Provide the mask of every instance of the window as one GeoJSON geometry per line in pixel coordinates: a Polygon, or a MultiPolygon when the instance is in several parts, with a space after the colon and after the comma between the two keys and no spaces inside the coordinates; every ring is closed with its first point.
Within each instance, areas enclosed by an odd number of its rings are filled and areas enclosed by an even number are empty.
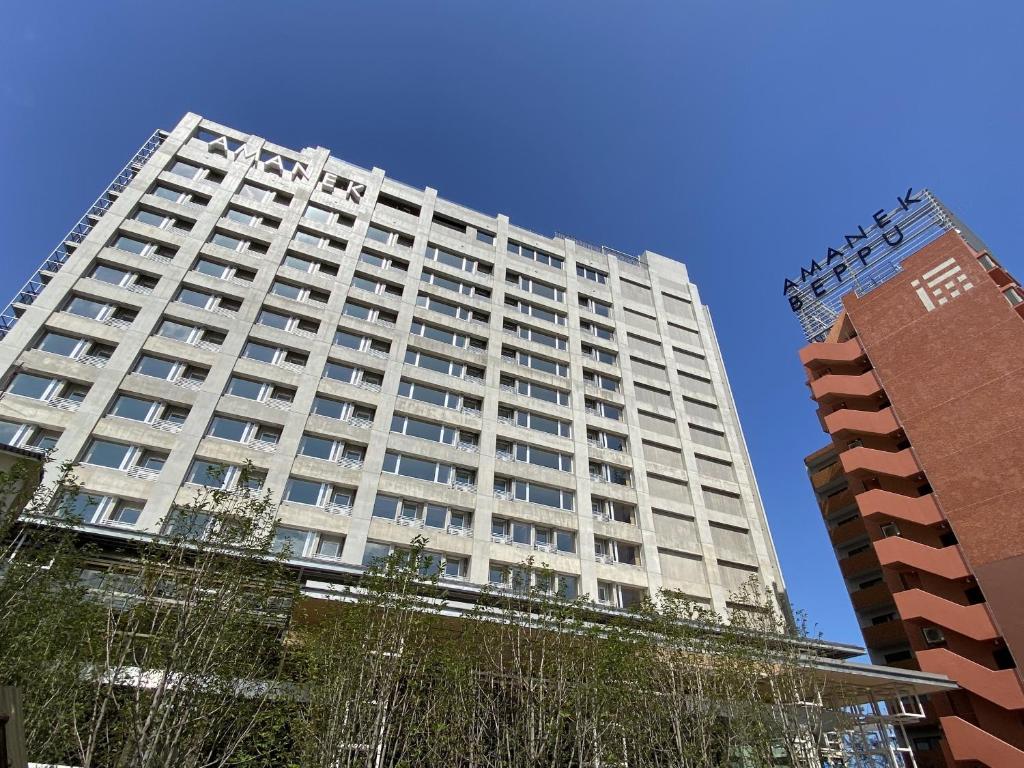
{"type": "Polygon", "coordinates": [[[527,246],[514,240],[509,240],[507,246],[508,252],[515,254],[527,259],[562,270],[564,261],[561,257],[533,248],[527,246]]]}
{"type": "Polygon", "coordinates": [[[568,365],[564,363],[534,354],[522,351],[509,347],[503,347],[502,352],[503,359],[508,360],[541,372],[563,377],[568,377],[568,365]]]}
{"type": "Polygon", "coordinates": [[[264,470],[256,469],[249,469],[214,461],[198,459],[194,461],[186,476],[186,483],[218,489],[248,488],[254,490],[258,490],[263,486],[266,474],[264,470]]]}
{"type": "Polygon", "coordinates": [[[462,535],[468,535],[472,528],[471,524],[472,516],[470,511],[452,507],[439,503],[425,502],[421,499],[407,499],[378,493],[375,499],[372,511],[373,517],[389,520],[405,526],[434,528],[462,535]]]}
{"type": "Polygon", "coordinates": [[[271,294],[296,301],[318,304],[326,304],[329,300],[331,293],[278,279],[272,283],[270,290],[271,294]]]}
{"type": "Polygon", "coordinates": [[[389,473],[426,481],[450,485],[456,488],[464,490],[475,490],[476,473],[474,469],[461,467],[388,451],[385,457],[383,471],[389,473]]]}
{"type": "Polygon", "coordinates": [[[238,193],[239,198],[254,200],[258,202],[272,202],[277,204],[286,206],[290,204],[291,196],[286,193],[249,182],[245,182],[238,193]]]}
{"type": "Polygon", "coordinates": [[[282,261],[282,265],[306,273],[312,274],[316,273],[331,276],[337,276],[338,272],[338,265],[332,262],[301,256],[289,251],[285,255],[282,261]]]}
{"type": "Polygon", "coordinates": [[[617,354],[608,350],[585,343],[581,343],[581,351],[583,355],[602,363],[613,365],[617,364],[617,354]]]}
{"type": "Polygon", "coordinates": [[[204,169],[183,161],[176,161],[167,169],[169,173],[190,179],[198,179],[202,177],[204,169]]]}
{"type": "Polygon", "coordinates": [[[271,545],[271,551],[284,554],[290,557],[302,557],[305,553],[307,541],[310,532],[300,529],[277,526],[274,531],[274,536],[271,545]]]}
{"type": "Polygon", "coordinates": [[[287,408],[293,400],[295,390],[289,387],[269,382],[256,380],[232,375],[225,390],[224,394],[256,401],[283,408],[287,408]]]}
{"type": "Polygon", "coordinates": [[[625,486],[632,486],[632,478],[630,470],[607,463],[594,461],[589,461],[589,472],[591,480],[595,482],[602,482],[625,486]]]}
{"type": "Polygon", "coordinates": [[[322,395],[316,395],[311,410],[313,414],[337,420],[359,419],[368,422],[372,422],[375,416],[375,407],[339,400],[322,395]]]}
{"type": "Polygon", "coordinates": [[[594,298],[580,294],[578,299],[580,308],[594,313],[604,317],[611,317],[611,306],[594,298]]]}
{"type": "Polygon", "coordinates": [[[619,380],[613,377],[587,369],[583,369],[583,378],[585,382],[599,387],[612,392],[619,392],[619,380]]]}
{"type": "Polygon", "coordinates": [[[380,279],[372,278],[360,273],[356,273],[353,277],[351,285],[354,288],[378,295],[383,295],[399,297],[403,294],[404,290],[403,286],[385,281],[380,279]]]}
{"type": "Polygon", "coordinates": [[[160,212],[141,208],[136,210],[132,220],[161,229],[168,229],[172,228],[184,231],[189,231],[194,227],[194,222],[184,219],[177,219],[160,212]]]}
{"type": "Polygon", "coordinates": [[[528,380],[516,378],[502,373],[500,380],[500,387],[505,391],[513,392],[547,402],[563,405],[569,405],[570,399],[570,393],[535,383],[528,380]]]}
{"type": "Polygon", "coordinates": [[[298,453],[300,455],[344,464],[350,468],[357,468],[362,465],[365,454],[365,447],[357,444],[352,444],[342,440],[337,440],[307,432],[301,437],[298,453]]]}
{"type": "Polygon", "coordinates": [[[399,232],[387,229],[375,224],[370,224],[367,230],[366,239],[381,243],[387,245],[396,245],[404,248],[408,248],[412,247],[414,240],[412,236],[399,232]]]}
{"type": "Polygon", "coordinates": [[[578,263],[576,266],[577,275],[582,278],[601,284],[606,284],[608,275],[591,267],[578,263]]]}
{"type": "Polygon", "coordinates": [[[393,327],[397,321],[397,315],[394,311],[378,308],[347,300],[343,306],[342,315],[362,320],[386,327],[393,327]]]}
{"type": "Polygon", "coordinates": [[[594,538],[596,559],[603,562],[636,566],[640,566],[640,545],[599,537],[594,538]]]}
{"type": "Polygon", "coordinates": [[[591,398],[585,399],[585,410],[589,413],[618,421],[622,421],[622,411],[620,407],[591,398]]]}
{"type": "Polygon", "coordinates": [[[559,302],[563,302],[565,298],[565,293],[564,289],[537,280],[533,278],[510,271],[506,271],[506,282],[522,290],[529,292],[546,299],[559,302]]]}
{"type": "Polygon", "coordinates": [[[163,319],[157,329],[155,335],[202,347],[213,349],[219,348],[226,338],[226,332],[169,319],[163,319]]]}
{"type": "Polygon", "coordinates": [[[646,597],[646,589],[625,586],[604,581],[598,581],[597,592],[597,603],[617,608],[627,609],[638,607],[646,597]]]}
{"type": "Polygon", "coordinates": [[[498,437],[495,446],[496,457],[505,460],[513,460],[565,472],[572,472],[572,455],[549,450],[523,443],[518,443],[498,437]]]}
{"type": "Polygon", "coordinates": [[[493,265],[487,262],[481,261],[439,248],[433,245],[429,245],[426,250],[425,257],[444,265],[467,272],[490,276],[493,272],[493,265]]]}
{"type": "Polygon", "coordinates": [[[59,380],[26,373],[16,373],[7,388],[8,393],[39,400],[46,400],[59,386],[59,380]]]}
{"type": "Polygon", "coordinates": [[[378,357],[386,357],[390,351],[390,342],[371,337],[353,333],[340,328],[335,333],[333,341],[335,345],[373,354],[378,357]]]}
{"type": "Polygon", "coordinates": [[[294,315],[289,315],[269,309],[263,307],[255,320],[257,324],[284,330],[294,334],[311,338],[316,336],[320,324],[318,320],[294,315]]]}
{"type": "Polygon", "coordinates": [[[489,567],[489,573],[488,580],[491,585],[501,589],[507,589],[515,592],[526,593],[532,589],[549,594],[553,594],[565,599],[574,600],[578,595],[578,576],[556,573],[551,576],[544,573],[513,566],[492,562],[489,567]]]}
{"type": "Polygon", "coordinates": [[[623,502],[600,498],[592,495],[591,507],[593,516],[606,521],[612,521],[632,524],[636,524],[636,510],[634,506],[623,502]]]}
{"type": "Polygon", "coordinates": [[[605,340],[614,340],[614,330],[597,324],[587,320],[580,320],[580,327],[581,331],[605,340]]]}
{"type": "Polygon", "coordinates": [[[205,206],[210,202],[210,198],[194,192],[180,190],[164,184],[157,184],[151,189],[150,193],[157,197],[177,204],[199,206],[205,206]]]}
{"type": "Polygon", "coordinates": [[[322,377],[374,390],[379,390],[383,382],[383,376],[381,372],[363,369],[350,365],[328,360],[325,365],[322,377]]]}
{"type": "Polygon", "coordinates": [[[551,552],[576,553],[576,535],[574,531],[498,517],[493,517],[491,529],[492,542],[519,545],[551,552]]]}
{"type": "MultiPolygon", "coordinates": [[[[456,428],[400,414],[395,414],[392,419],[391,432],[454,446],[461,439],[460,430],[456,428]]],[[[478,441],[478,433],[472,432],[466,435],[472,445],[476,445],[478,441]]]]}
{"type": "Polygon", "coordinates": [[[247,226],[264,226],[273,229],[277,229],[280,225],[280,220],[237,208],[231,207],[224,213],[224,219],[247,226]]]}
{"type": "Polygon", "coordinates": [[[411,327],[411,335],[432,339],[439,342],[453,346],[472,350],[485,351],[487,346],[487,340],[451,331],[439,326],[414,320],[411,327]]]}
{"type": "Polygon", "coordinates": [[[216,312],[236,314],[242,306],[242,300],[216,293],[212,293],[188,287],[182,287],[176,296],[175,301],[202,309],[216,312]]]}
{"type": "Polygon", "coordinates": [[[406,352],[405,362],[411,365],[447,375],[470,380],[475,380],[482,383],[486,370],[480,367],[468,366],[450,359],[408,348],[406,352]]]}
{"type": "Polygon", "coordinates": [[[320,559],[325,559],[340,560],[344,544],[344,537],[337,535],[322,533],[316,535],[316,542],[313,548],[313,557],[320,559]]]}
{"type": "Polygon", "coordinates": [[[383,270],[395,270],[404,272],[408,271],[408,263],[400,259],[382,255],[369,250],[363,249],[359,256],[358,261],[383,270]]]}
{"type": "Polygon", "coordinates": [[[315,248],[330,249],[338,251],[345,251],[348,243],[301,228],[298,228],[293,237],[294,242],[315,248]]]}
{"type": "Polygon", "coordinates": [[[617,434],[597,429],[587,428],[587,435],[588,443],[596,447],[620,452],[626,450],[626,438],[617,434]]]}
{"type": "Polygon", "coordinates": [[[425,269],[421,274],[421,281],[443,289],[459,293],[464,295],[487,299],[492,295],[489,289],[478,286],[448,277],[440,273],[430,271],[425,269]]]}
{"type": "Polygon", "coordinates": [[[469,322],[487,323],[489,319],[489,314],[483,311],[448,302],[425,293],[418,293],[416,302],[417,306],[426,309],[446,315],[450,317],[469,322]]]}
{"type": "Polygon", "coordinates": [[[567,325],[567,319],[565,315],[535,305],[518,298],[510,295],[505,295],[505,305],[516,309],[520,312],[536,319],[542,320],[563,326],[567,325]]]}
{"type": "Polygon", "coordinates": [[[139,312],[135,309],[115,304],[92,300],[79,296],[73,296],[65,306],[65,311],[77,315],[120,327],[126,327],[132,323],[139,312]]]}
{"type": "Polygon", "coordinates": [[[514,499],[556,508],[572,511],[574,507],[574,491],[511,478],[495,477],[495,495],[501,498],[514,499]]]}
{"type": "Polygon", "coordinates": [[[477,241],[482,242],[488,245],[493,245],[495,238],[494,234],[485,230],[476,229],[475,234],[477,241]]]}
{"type": "Polygon", "coordinates": [[[290,477],[286,485],[284,499],[289,502],[325,508],[326,510],[335,514],[350,514],[355,497],[355,489],[296,477],[290,477]]]}
{"type": "Polygon", "coordinates": [[[224,280],[230,280],[246,284],[252,283],[256,276],[256,271],[221,262],[200,256],[193,265],[192,270],[196,272],[224,280]]]}
{"type": "Polygon", "coordinates": [[[399,396],[456,410],[467,409],[479,411],[481,406],[481,401],[477,398],[470,397],[457,393],[402,379],[399,385],[398,394],[399,396]]]}
{"type": "Polygon", "coordinates": [[[113,285],[126,288],[138,293],[150,293],[160,278],[153,276],[135,272],[101,262],[97,262],[87,276],[93,279],[113,285]]]}
{"type": "Polygon", "coordinates": [[[467,225],[463,222],[457,220],[439,213],[435,213],[432,218],[433,223],[445,228],[464,234],[467,232],[467,225]]]}
{"type": "Polygon", "coordinates": [[[58,355],[68,357],[74,357],[81,353],[82,349],[87,346],[87,342],[81,338],[68,336],[54,332],[44,332],[36,346],[36,349],[58,355]]]}
{"type": "Polygon", "coordinates": [[[521,338],[559,350],[563,350],[567,349],[567,339],[540,331],[521,324],[511,320],[506,319],[503,323],[503,329],[507,332],[518,336],[521,338]]]}
{"type": "Polygon", "coordinates": [[[117,398],[110,410],[110,415],[142,422],[149,421],[157,403],[154,401],[129,395],[121,394],[117,398]]]}
{"type": "Polygon", "coordinates": [[[85,523],[126,527],[133,527],[137,522],[141,514],[144,503],[117,498],[104,496],[87,491],[82,491],[69,499],[63,510],[64,514],[78,518],[85,523]]]}
{"type": "Polygon", "coordinates": [[[329,210],[309,203],[301,218],[319,225],[328,226],[337,226],[352,227],[356,220],[350,215],[336,211],[329,210]]]}
{"type": "Polygon", "coordinates": [[[139,468],[153,471],[154,474],[159,472],[166,458],[165,453],[130,445],[94,438],[87,447],[82,459],[83,463],[92,465],[124,470],[139,468]]]}
{"type": "Polygon", "coordinates": [[[300,369],[304,367],[308,359],[308,354],[271,345],[261,342],[249,340],[242,349],[241,357],[293,369],[300,369]]]}
{"type": "Polygon", "coordinates": [[[1024,303],[1024,296],[1022,296],[1021,291],[1014,287],[1010,287],[1003,291],[1003,294],[1011,306],[1015,307],[1023,303],[1024,303]]]}
{"type": "Polygon", "coordinates": [[[572,434],[571,423],[525,410],[517,409],[499,404],[498,415],[499,423],[511,424],[545,433],[570,438],[572,434]]]}
{"type": "Polygon", "coordinates": [[[183,381],[199,383],[205,380],[208,370],[204,367],[143,354],[139,358],[133,371],[142,375],[173,381],[183,381]]]}
{"type": "Polygon", "coordinates": [[[169,260],[173,258],[176,252],[173,248],[129,237],[122,235],[118,235],[112,244],[114,248],[141,256],[148,257],[155,257],[159,260],[169,260]]]}
{"type": "Polygon", "coordinates": [[[207,432],[207,436],[240,443],[256,443],[271,446],[276,445],[280,441],[281,428],[275,425],[261,424],[218,414],[214,414],[207,432]]]}

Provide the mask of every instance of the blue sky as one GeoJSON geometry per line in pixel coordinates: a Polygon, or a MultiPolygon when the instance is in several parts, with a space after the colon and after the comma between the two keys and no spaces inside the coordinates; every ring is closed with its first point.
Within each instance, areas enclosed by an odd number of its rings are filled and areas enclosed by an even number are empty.
{"type": "Polygon", "coordinates": [[[562,231],[631,252],[648,249],[685,261],[713,315],[792,598],[832,640],[861,641],[803,469],[801,457],[824,444],[795,354],[803,339],[782,295],[782,279],[911,186],[932,188],[1019,275],[1024,233],[1019,223],[1024,194],[1024,103],[1022,99],[1024,5],[998,2],[696,2],[287,2],[239,3],[8,3],[3,11],[0,224],[6,301],[149,133],[191,110],[290,147],[325,146],[352,163],[383,168],[407,184],[435,187],[442,196],[542,232],[562,231]]]}

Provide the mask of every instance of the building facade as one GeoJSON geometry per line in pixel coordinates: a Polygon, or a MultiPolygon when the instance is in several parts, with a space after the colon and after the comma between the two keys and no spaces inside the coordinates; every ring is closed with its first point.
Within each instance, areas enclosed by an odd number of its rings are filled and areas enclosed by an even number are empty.
{"type": "MultiPolygon", "coordinates": [[[[799,353],[828,445],[806,458],[811,481],[873,662],[949,675],[961,689],[929,697],[927,719],[908,729],[921,766],[1024,766],[1024,688],[1016,661],[1024,657],[1024,604],[1019,596],[1024,567],[1024,522],[1019,501],[1024,485],[1024,439],[1019,410],[1024,396],[1024,292],[975,237],[929,195],[931,229],[910,245],[894,223],[900,208],[866,233],[867,249],[882,247],[884,254],[873,267],[875,279],[842,289],[825,281],[816,286],[824,304],[807,304],[808,294],[791,291],[793,308],[825,315],[834,290],[846,290],[823,335],[799,353]],[[879,237],[887,226],[893,248],[889,250],[879,237]]],[[[818,319],[801,317],[816,332],[818,319]]]]}
{"type": "Polygon", "coordinates": [[[154,134],[7,309],[2,318],[0,438],[14,446],[54,449],[55,460],[79,463],[82,517],[97,530],[155,531],[168,523],[174,505],[203,485],[263,484],[280,504],[280,541],[299,559],[359,566],[424,534],[446,580],[510,587],[520,562],[532,555],[557,573],[554,587],[619,608],[669,589],[721,610],[751,577],[781,596],[783,583],[709,315],[681,263],[649,252],[635,257],[565,237],[548,238],[438,198],[434,189],[415,189],[339,160],[322,148],[294,151],[189,114],[173,130],[154,134]]]}

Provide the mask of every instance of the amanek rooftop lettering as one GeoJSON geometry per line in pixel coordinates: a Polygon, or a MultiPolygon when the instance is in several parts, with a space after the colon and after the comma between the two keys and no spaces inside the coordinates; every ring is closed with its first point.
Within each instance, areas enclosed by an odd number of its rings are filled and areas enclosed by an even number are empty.
{"type": "Polygon", "coordinates": [[[820,299],[828,296],[830,280],[837,285],[861,272],[883,255],[885,249],[894,250],[904,243],[905,233],[901,224],[907,213],[924,200],[920,193],[916,196],[909,187],[905,195],[897,196],[898,207],[889,213],[881,208],[871,215],[873,222],[867,229],[861,224],[853,234],[844,235],[845,244],[839,248],[828,247],[823,262],[812,259],[809,267],[801,267],[800,277],[795,280],[786,277],[783,293],[788,299],[793,312],[800,312],[809,298],[820,299]],[[805,289],[809,281],[811,297],[807,296],[805,289]],[[881,240],[871,236],[876,233],[881,235],[881,240]]]}

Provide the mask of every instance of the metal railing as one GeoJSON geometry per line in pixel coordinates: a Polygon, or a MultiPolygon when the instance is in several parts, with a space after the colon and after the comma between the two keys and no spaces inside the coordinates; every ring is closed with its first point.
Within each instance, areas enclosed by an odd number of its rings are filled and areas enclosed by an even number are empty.
{"type": "Polygon", "coordinates": [[[102,217],[113,203],[115,197],[129,185],[148,160],[162,144],[167,135],[164,131],[156,131],[146,141],[65,236],[60,243],[47,257],[36,271],[15,295],[11,302],[0,312],[0,341],[4,338],[14,326],[19,318],[15,304],[31,305],[45,288],[49,278],[43,273],[57,273],[74,251],[75,247],[85,239],[94,227],[97,220],[102,217]]]}
{"type": "Polygon", "coordinates": [[[636,256],[602,245],[596,245],[564,233],[556,232],[554,238],[560,238],[570,241],[587,250],[611,256],[619,260],[633,265],[646,267],[646,263],[642,255],[636,256]]]}

